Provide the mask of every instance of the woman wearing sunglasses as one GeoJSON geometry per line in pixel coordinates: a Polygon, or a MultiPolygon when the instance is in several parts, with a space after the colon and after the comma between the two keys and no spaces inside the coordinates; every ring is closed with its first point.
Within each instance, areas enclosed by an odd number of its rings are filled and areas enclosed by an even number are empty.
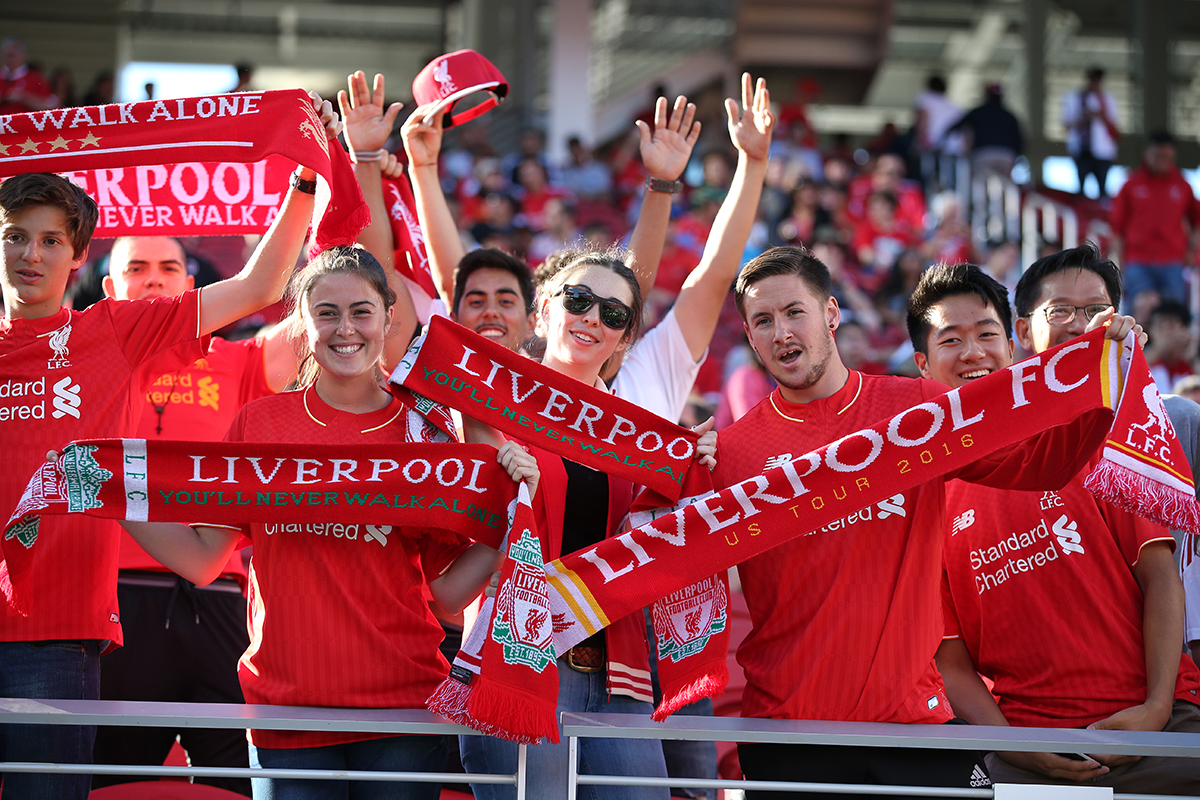
{"type": "MultiPolygon", "coordinates": [[[[600,376],[605,364],[637,340],[644,303],[636,276],[617,252],[574,252],[539,288],[536,326],[546,345],[543,364],[571,378],[608,391],[600,376]]],[[[629,481],[600,472],[535,447],[527,447],[537,459],[542,484],[532,502],[546,561],[589,546],[615,534],[633,499],[633,486],[629,481]]],[[[558,711],[651,714],[652,703],[621,693],[630,684],[629,676],[649,671],[644,618],[640,613],[619,620],[558,658],[559,692],[558,711]]],[[[660,742],[622,739],[582,739],[579,748],[579,772],[584,773],[667,777],[660,742]]],[[[541,744],[527,749],[528,799],[560,800],[567,796],[568,746],[565,738],[560,745],[541,744]]],[[[517,746],[510,741],[466,735],[459,738],[464,767],[471,773],[513,773],[517,766],[517,746]]],[[[580,786],[579,797],[595,800],[668,800],[668,788],[580,786]]],[[[497,800],[516,797],[514,786],[472,785],[477,800],[497,800]]]]}

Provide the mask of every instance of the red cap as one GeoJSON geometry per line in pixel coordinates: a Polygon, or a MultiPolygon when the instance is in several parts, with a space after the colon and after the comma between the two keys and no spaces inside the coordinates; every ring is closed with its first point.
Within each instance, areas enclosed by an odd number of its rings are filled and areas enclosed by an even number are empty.
{"type": "Polygon", "coordinates": [[[507,95],[508,85],[502,73],[485,57],[476,51],[464,49],[437,57],[420,71],[413,82],[412,89],[414,98],[418,105],[437,103],[431,115],[445,109],[444,128],[472,120],[500,104],[507,95]],[[451,114],[454,104],[466,95],[485,90],[493,95],[481,103],[456,115],[451,114]]]}

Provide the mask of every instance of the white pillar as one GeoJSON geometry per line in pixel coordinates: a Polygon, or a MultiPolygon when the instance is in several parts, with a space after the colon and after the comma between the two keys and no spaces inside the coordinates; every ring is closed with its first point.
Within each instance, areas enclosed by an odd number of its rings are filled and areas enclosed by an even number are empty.
{"type": "Polygon", "coordinates": [[[590,64],[592,41],[591,19],[592,15],[592,0],[553,0],[553,31],[550,44],[548,129],[547,134],[547,149],[552,163],[562,163],[567,156],[566,139],[576,133],[586,140],[591,140],[594,129],[594,110],[590,79],[590,64]]]}

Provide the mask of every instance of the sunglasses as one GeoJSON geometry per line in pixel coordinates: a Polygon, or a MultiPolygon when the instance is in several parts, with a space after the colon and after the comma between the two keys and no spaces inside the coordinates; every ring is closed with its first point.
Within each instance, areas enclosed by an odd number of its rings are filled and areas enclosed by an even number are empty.
{"type": "Polygon", "coordinates": [[[592,293],[587,287],[576,285],[565,285],[551,296],[553,297],[562,296],[563,307],[572,314],[581,315],[586,314],[598,301],[600,305],[600,320],[606,326],[615,330],[626,330],[632,321],[634,312],[632,308],[620,301],[612,298],[601,298],[592,293]]]}

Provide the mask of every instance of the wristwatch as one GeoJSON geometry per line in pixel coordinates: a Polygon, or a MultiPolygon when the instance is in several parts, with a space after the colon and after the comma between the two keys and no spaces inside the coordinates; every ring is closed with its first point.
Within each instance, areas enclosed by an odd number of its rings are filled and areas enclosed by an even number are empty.
{"type": "Polygon", "coordinates": [[[306,180],[299,177],[300,173],[297,171],[291,174],[290,185],[298,191],[304,193],[315,195],[317,190],[317,182],[314,180],[306,180]]]}

